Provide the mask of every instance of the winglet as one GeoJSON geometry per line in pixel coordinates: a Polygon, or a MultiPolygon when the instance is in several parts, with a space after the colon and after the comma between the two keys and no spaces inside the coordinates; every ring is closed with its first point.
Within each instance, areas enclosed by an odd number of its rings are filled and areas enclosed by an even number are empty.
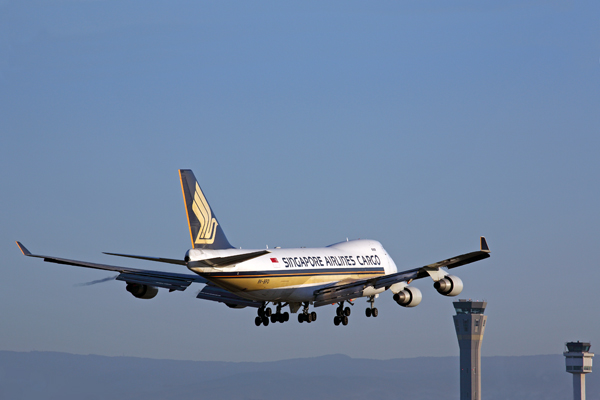
{"type": "Polygon", "coordinates": [[[32,253],[21,243],[18,241],[16,241],[16,243],[20,249],[23,254],[23,255],[27,256],[31,256],[32,253]]]}
{"type": "Polygon", "coordinates": [[[490,251],[489,247],[485,238],[486,237],[481,236],[480,239],[480,243],[481,251],[490,253],[490,251]]]}

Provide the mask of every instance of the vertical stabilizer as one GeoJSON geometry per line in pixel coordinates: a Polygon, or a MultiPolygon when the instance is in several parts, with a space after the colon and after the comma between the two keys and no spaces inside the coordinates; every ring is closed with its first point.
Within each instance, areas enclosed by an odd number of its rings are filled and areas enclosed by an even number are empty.
{"type": "Polygon", "coordinates": [[[228,241],[217,219],[203,193],[192,171],[187,169],[180,169],[179,172],[183,195],[191,238],[193,248],[212,249],[225,249],[234,247],[228,241]]]}

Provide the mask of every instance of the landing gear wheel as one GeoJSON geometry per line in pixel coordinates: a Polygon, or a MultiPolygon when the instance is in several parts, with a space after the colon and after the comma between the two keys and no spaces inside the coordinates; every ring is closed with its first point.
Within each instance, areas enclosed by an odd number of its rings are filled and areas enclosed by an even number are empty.
{"type": "Polygon", "coordinates": [[[379,316],[378,315],[378,310],[377,308],[373,308],[371,312],[372,312],[372,316],[375,317],[379,316]]]}
{"type": "Polygon", "coordinates": [[[271,322],[274,323],[278,322],[278,314],[272,314],[270,318],[271,322]]]}
{"type": "Polygon", "coordinates": [[[302,313],[298,314],[298,322],[300,323],[304,322],[304,314],[300,314],[302,313]]]}
{"type": "Polygon", "coordinates": [[[283,322],[287,322],[289,319],[289,314],[288,312],[284,312],[282,315],[283,318],[283,322]]]}
{"type": "Polygon", "coordinates": [[[262,323],[262,318],[258,316],[255,319],[255,324],[257,327],[261,325],[262,323]]]}
{"type": "Polygon", "coordinates": [[[371,308],[367,308],[365,312],[366,316],[367,317],[371,317],[372,312],[371,308]]]}
{"type": "Polygon", "coordinates": [[[341,316],[341,321],[344,326],[348,325],[348,318],[347,316],[343,316],[342,318],[341,316]]]}
{"type": "Polygon", "coordinates": [[[271,308],[266,308],[265,311],[265,316],[269,317],[272,315],[272,311],[271,308]]]}
{"type": "Polygon", "coordinates": [[[344,315],[348,317],[349,316],[351,315],[351,311],[350,307],[346,307],[344,310],[344,315]]]}
{"type": "Polygon", "coordinates": [[[269,324],[269,318],[266,316],[262,318],[262,322],[264,326],[268,326],[269,324]]]}
{"type": "Polygon", "coordinates": [[[316,321],[317,320],[317,316],[316,311],[315,313],[314,311],[310,313],[311,317],[312,322],[313,321],[316,321]]]}
{"type": "Polygon", "coordinates": [[[312,316],[312,314],[310,313],[306,313],[308,314],[304,314],[305,316],[304,315],[305,322],[306,320],[309,324],[310,323],[313,321],[312,316]]]}
{"type": "Polygon", "coordinates": [[[334,318],[334,325],[337,326],[340,324],[341,320],[341,318],[337,316],[335,317],[334,318]]]}

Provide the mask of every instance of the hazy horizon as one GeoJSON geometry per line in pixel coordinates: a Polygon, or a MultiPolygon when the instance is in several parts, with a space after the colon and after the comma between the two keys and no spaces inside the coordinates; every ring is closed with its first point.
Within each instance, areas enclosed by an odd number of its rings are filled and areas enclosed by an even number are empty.
{"type": "MultiPolygon", "coordinates": [[[[381,399],[396,399],[399,394],[424,400],[459,397],[459,357],[420,357],[409,359],[376,360],[354,359],[345,355],[327,356],[271,362],[218,362],[157,360],[142,358],[73,355],[51,352],[20,353],[0,351],[0,395],[13,399],[43,398],[50,399],[109,398],[184,399],[191,398],[230,399],[310,399],[316,397],[334,399],[356,399],[375,396],[381,399]]],[[[482,358],[482,395],[489,400],[518,399],[560,400],[572,396],[572,378],[564,369],[564,357],[560,355],[542,356],[498,356],[482,358]]],[[[600,395],[600,386],[592,373],[586,376],[587,398],[594,398],[600,395]]]]}

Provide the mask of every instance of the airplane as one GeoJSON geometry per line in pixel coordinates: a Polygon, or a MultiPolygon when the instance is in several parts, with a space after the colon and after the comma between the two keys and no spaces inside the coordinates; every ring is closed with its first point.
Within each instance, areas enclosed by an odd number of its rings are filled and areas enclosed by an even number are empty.
{"type": "Polygon", "coordinates": [[[233,247],[225,236],[224,231],[191,170],[180,169],[179,174],[192,245],[182,259],[175,259],[115,253],[103,253],[109,255],[185,266],[195,274],[157,271],[115,266],[34,254],[17,240],[17,244],[24,256],[42,258],[47,262],[119,272],[115,279],[126,283],[126,290],[138,299],[150,299],[156,296],[160,287],[172,291],[184,291],[193,283],[205,284],[196,297],[222,303],[231,308],[257,307],[256,326],[287,322],[290,317],[285,307],[293,314],[297,313],[299,323],[316,321],[317,313],[309,309],[329,305],[336,305],[335,325],[348,325],[352,307],[358,298],[365,297],[369,305],[364,312],[367,317],[378,317],[378,309],[373,305],[378,295],[390,289],[394,300],[402,307],[415,307],[422,301],[422,292],[410,284],[415,280],[430,276],[438,293],[445,296],[457,296],[463,289],[462,280],[446,271],[454,268],[490,257],[490,250],[484,236],[480,237],[480,250],[464,254],[420,267],[400,272],[388,253],[378,241],[361,239],[344,241],[320,248],[283,248],[248,250],[233,247]],[[275,312],[269,307],[269,303],[275,307],[275,312]]]}

